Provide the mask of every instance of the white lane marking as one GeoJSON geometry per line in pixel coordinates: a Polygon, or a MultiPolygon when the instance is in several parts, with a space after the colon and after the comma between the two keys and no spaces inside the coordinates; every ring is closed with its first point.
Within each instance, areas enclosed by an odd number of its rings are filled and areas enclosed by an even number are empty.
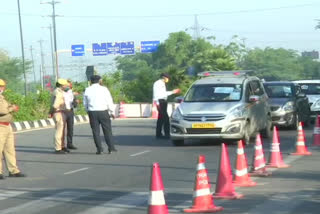
{"type": "Polygon", "coordinates": [[[136,156],[150,152],[150,150],[148,150],[134,154],[130,155],[132,157],[136,156]]]}
{"type": "Polygon", "coordinates": [[[82,171],[89,169],[87,168],[81,168],[81,169],[70,171],[63,174],[66,175],[71,174],[82,171]]]}
{"type": "Polygon", "coordinates": [[[102,204],[96,205],[96,206],[83,211],[77,214],[86,214],[90,213],[99,214],[107,214],[124,213],[128,213],[129,210],[137,207],[140,206],[146,207],[147,205],[148,196],[149,192],[133,192],[114,199],[102,204]]]}
{"type": "Polygon", "coordinates": [[[26,191],[14,191],[4,190],[0,190],[0,200],[4,200],[10,198],[26,193],[26,191]]]}
{"type": "Polygon", "coordinates": [[[1,214],[23,213],[25,214],[38,213],[44,213],[41,211],[43,211],[50,208],[58,206],[60,204],[65,204],[65,203],[73,200],[78,198],[87,196],[93,192],[88,192],[64,191],[66,192],[61,192],[47,197],[41,198],[37,200],[33,200],[29,202],[16,206],[7,209],[1,210],[0,211],[1,214]]]}

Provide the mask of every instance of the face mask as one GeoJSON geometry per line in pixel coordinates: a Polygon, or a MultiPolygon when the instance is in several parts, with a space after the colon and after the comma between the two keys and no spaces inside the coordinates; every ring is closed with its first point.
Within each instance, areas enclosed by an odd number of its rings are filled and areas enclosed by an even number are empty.
{"type": "Polygon", "coordinates": [[[71,89],[68,87],[67,87],[63,89],[65,90],[64,91],[66,92],[71,89]]]}

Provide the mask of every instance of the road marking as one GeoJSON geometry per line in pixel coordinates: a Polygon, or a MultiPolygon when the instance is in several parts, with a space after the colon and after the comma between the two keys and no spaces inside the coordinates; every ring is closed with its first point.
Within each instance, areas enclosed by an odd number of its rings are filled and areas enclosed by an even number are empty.
{"type": "Polygon", "coordinates": [[[77,172],[86,170],[89,168],[81,168],[81,169],[70,171],[63,174],[65,175],[72,174],[77,172]]]}
{"type": "Polygon", "coordinates": [[[107,214],[124,213],[128,213],[129,210],[135,208],[141,205],[144,209],[147,205],[148,197],[149,192],[133,192],[114,199],[102,204],[96,205],[96,206],[83,211],[84,212],[80,212],[80,214],[86,214],[90,213],[99,214],[107,214]]]}
{"type": "Polygon", "coordinates": [[[53,195],[35,200],[16,206],[7,209],[1,210],[0,211],[1,214],[23,213],[25,214],[38,213],[43,213],[42,211],[46,210],[50,208],[58,206],[60,204],[65,204],[66,202],[73,201],[73,200],[78,198],[87,196],[93,192],[88,192],[64,191],[66,192],[61,192],[53,195]]]}
{"type": "Polygon", "coordinates": [[[151,151],[148,150],[134,154],[130,155],[132,157],[136,156],[150,152],[151,151]]]}

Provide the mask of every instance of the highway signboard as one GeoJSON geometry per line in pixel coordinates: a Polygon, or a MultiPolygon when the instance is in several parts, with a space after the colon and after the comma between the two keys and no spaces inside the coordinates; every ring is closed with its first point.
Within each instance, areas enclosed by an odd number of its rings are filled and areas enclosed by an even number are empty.
{"type": "Polygon", "coordinates": [[[135,51],[134,42],[132,41],[128,41],[130,42],[121,42],[120,50],[120,54],[123,55],[131,55],[135,53],[135,51]]]}
{"type": "Polygon", "coordinates": [[[140,45],[141,47],[141,53],[151,53],[156,51],[157,50],[159,45],[160,45],[160,41],[141,41],[140,45]]]}
{"type": "Polygon", "coordinates": [[[92,50],[93,56],[103,56],[107,55],[107,43],[100,43],[102,44],[97,43],[93,43],[92,46],[92,50]]]}
{"type": "Polygon", "coordinates": [[[72,56],[84,56],[85,54],[85,46],[82,44],[79,44],[75,45],[71,45],[71,50],[72,56]]]}

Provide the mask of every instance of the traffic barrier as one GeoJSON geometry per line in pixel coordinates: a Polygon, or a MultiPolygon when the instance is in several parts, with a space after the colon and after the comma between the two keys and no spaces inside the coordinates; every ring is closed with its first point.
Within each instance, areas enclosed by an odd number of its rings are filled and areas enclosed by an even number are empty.
{"type": "Polygon", "coordinates": [[[152,108],[152,113],[151,118],[157,119],[158,117],[157,102],[155,101],[153,101],[152,108]]]}
{"type": "Polygon", "coordinates": [[[193,199],[193,203],[192,207],[185,209],[184,208],[184,212],[189,213],[211,213],[221,211],[223,210],[223,207],[216,207],[214,204],[213,198],[210,192],[210,188],[211,188],[208,175],[207,170],[205,166],[205,157],[204,155],[200,155],[198,159],[197,170],[195,181],[193,199]]]}
{"type": "Polygon", "coordinates": [[[271,172],[267,172],[266,167],[266,163],[265,161],[263,148],[262,143],[261,135],[258,133],[256,137],[255,151],[253,164],[250,172],[250,176],[262,177],[266,177],[271,175],[272,174],[271,172]]]}
{"type": "Polygon", "coordinates": [[[239,186],[246,187],[256,186],[256,182],[253,182],[250,178],[249,174],[248,173],[248,169],[247,162],[244,150],[243,141],[241,140],[239,141],[238,142],[237,154],[236,167],[235,174],[233,183],[234,183],[235,186],[239,186]]]}
{"type": "Polygon", "coordinates": [[[274,168],[287,168],[291,166],[284,163],[280,149],[280,144],[279,137],[278,133],[277,128],[278,127],[274,126],[273,137],[273,141],[271,147],[271,152],[268,165],[267,167],[274,168]]]}
{"type": "Polygon", "coordinates": [[[160,167],[158,163],[154,163],[152,169],[150,185],[149,205],[148,208],[148,214],[167,214],[169,213],[168,208],[165,202],[164,193],[164,188],[161,173],[160,167]]]}
{"type": "Polygon", "coordinates": [[[320,115],[317,115],[314,128],[313,139],[313,144],[311,145],[316,146],[320,146],[320,115]]]}
{"type": "Polygon", "coordinates": [[[308,151],[307,147],[305,143],[305,133],[303,129],[301,121],[300,123],[299,121],[298,132],[296,144],[296,151],[295,153],[291,153],[291,155],[301,155],[305,156],[313,154],[312,153],[308,151]]]}
{"type": "Polygon", "coordinates": [[[213,193],[213,198],[218,199],[239,199],[243,197],[243,195],[241,194],[236,193],[235,190],[232,180],[232,174],[229,156],[228,151],[226,146],[223,142],[222,145],[221,154],[218,175],[216,185],[216,189],[214,195],[213,193]]]}
{"type": "Polygon", "coordinates": [[[119,118],[122,118],[120,119],[126,118],[124,106],[125,103],[122,101],[120,102],[119,113],[119,118]]]}

